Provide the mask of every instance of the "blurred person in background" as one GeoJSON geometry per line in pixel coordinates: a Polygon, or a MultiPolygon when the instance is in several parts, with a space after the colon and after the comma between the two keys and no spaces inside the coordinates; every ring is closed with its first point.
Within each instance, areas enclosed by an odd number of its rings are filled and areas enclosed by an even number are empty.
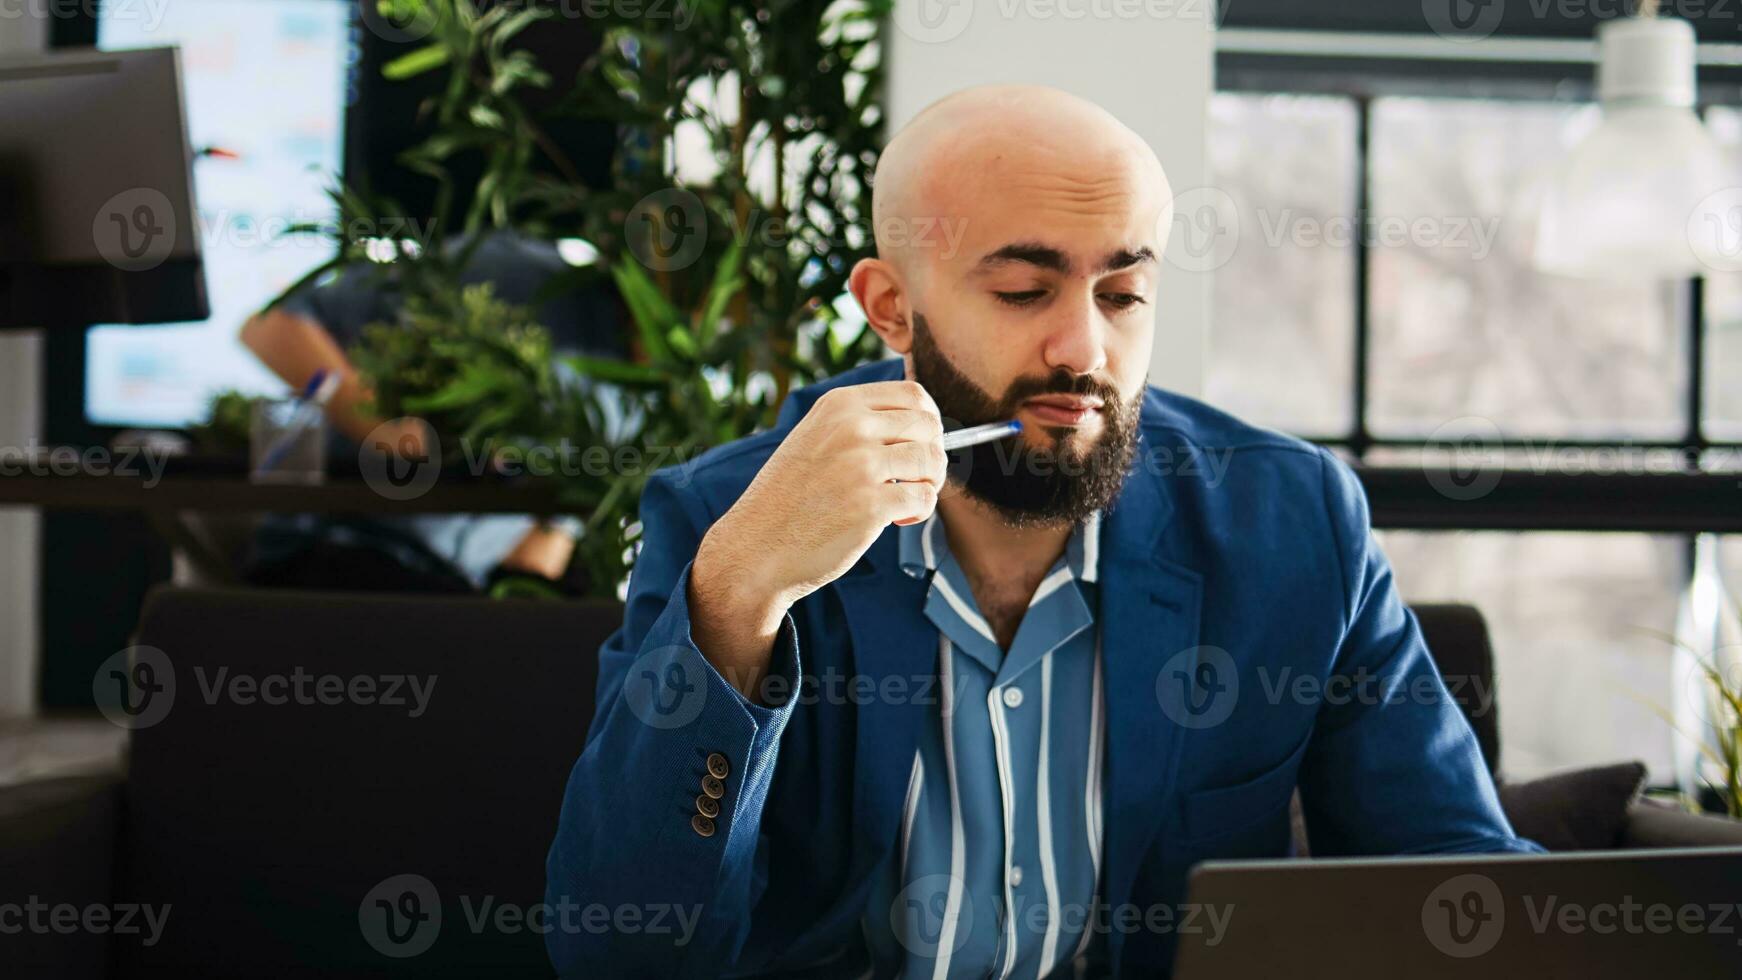
{"type": "MultiPolygon", "coordinates": [[[[503,575],[528,575],[554,582],[565,582],[579,524],[572,516],[542,520],[529,515],[499,514],[343,515],[345,514],[271,514],[258,527],[243,577],[257,585],[370,590],[465,592],[486,590],[503,575]]],[[[389,278],[361,262],[307,286],[247,321],[241,331],[241,342],[293,389],[302,390],[319,370],[337,375],[340,383],[325,408],[336,438],[329,440],[329,461],[355,460],[367,440],[392,445],[406,458],[416,458],[423,448],[423,427],[408,420],[388,421],[364,410],[372,396],[345,352],[360,340],[366,325],[398,322],[400,299],[389,278]]],[[[462,272],[462,284],[490,283],[498,300],[532,306],[550,281],[573,270],[555,244],[501,231],[483,238],[462,272]]],[[[554,355],[625,356],[616,301],[607,289],[565,290],[536,307],[538,322],[550,332],[554,355]]],[[[570,592],[585,586],[569,581],[570,592]]]]}

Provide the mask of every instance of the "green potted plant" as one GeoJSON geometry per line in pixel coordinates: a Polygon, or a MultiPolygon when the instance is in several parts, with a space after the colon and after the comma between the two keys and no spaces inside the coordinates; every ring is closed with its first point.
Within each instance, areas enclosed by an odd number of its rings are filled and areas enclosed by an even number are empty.
{"type": "MultiPolygon", "coordinates": [[[[880,143],[881,60],[876,33],[890,0],[784,3],[767,0],[706,0],[684,8],[695,16],[685,31],[653,8],[634,18],[612,8],[590,23],[604,40],[550,114],[611,121],[621,136],[610,189],[596,192],[546,172],[572,173],[523,97],[557,84],[513,38],[555,14],[549,7],[477,6],[470,0],[379,0],[383,14],[416,22],[428,43],[385,66],[390,79],[445,72],[440,92],[423,108],[432,130],[403,162],[438,182],[435,220],[418,239],[392,202],[337,187],[336,255],[286,292],[354,263],[375,259],[403,297],[400,322],[370,327],[353,355],[384,417],[416,415],[433,425],[446,453],[561,444],[635,450],[632,459],[676,461],[767,426],[789,387],[838,372],[878,354],[875,334],[844,322],[834,308],[853,263],[870,252],[870,181],[880,143]],[[601,255],[594,274],[609,273],[631,315],[634,357],[552,360],[549,339],[532,312],[460,283],[459,273],[484,234],[502,229],[551,238],[557,228],[577,230],[601,255]],[[680,127],[705,135],[719,169],[710,177],[681,181],[669,147],[680,127]],[[454,162],[481,158],[482,172],[464,214],[455,213],[454,162]],[[688,217],[679,262],[660,247],[673,229],[659,225],[675,200],[688,217]]],[[[597,595],[620,595],[638,542],[637,504],[650,467],[641,464],[605,473],[564,473],[561,497],[586,523],[577,553],[597,595]]]]}

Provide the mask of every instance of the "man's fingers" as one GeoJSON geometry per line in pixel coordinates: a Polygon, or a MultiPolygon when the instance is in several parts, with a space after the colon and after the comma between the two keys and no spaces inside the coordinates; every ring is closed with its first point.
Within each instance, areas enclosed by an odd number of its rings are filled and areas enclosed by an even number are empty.
{"type": "Polygon", "coordinates": [[[884,461],[886,480],[899,480],[904,482],[928,483],[936,486],[942,486],[947,472],[947,458],[940,441],[916,442],[911,441],[895,443],[882,447],[879,452],[884,461]]]}
{"type": "Polygon", "coordinates": [[[908,483],[889,483],[880,489],[886,503],[885,513],[889,522],[901,525],[917,523],[930,517],[935,507],[937,499],[937,490],[932,484],[920,482],[908,483]]]}
{"type": "Polygon", "coordinates": [[[928,392],[916,382],[903,380],[901,381],[873,382],[858,386],[862,393],[866,407],[876,410],[904,409],[928,412],[939,417],[939,410],[928,392]]]}
{"type": "Polygon", "coordinates": [[[876,434],[885,445],[902,442],[925,441],[941,441],[943,430],[941,422],[936,415],[913,409],[889,409],[870,413],[866,422],[868,430],[876,434]]]}

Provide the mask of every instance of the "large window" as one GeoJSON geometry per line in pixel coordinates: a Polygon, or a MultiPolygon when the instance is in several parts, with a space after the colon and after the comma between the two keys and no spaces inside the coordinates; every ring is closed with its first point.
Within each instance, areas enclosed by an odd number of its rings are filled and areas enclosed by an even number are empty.
{"type": "MultiPolygon", "coordinates": [[[[1712,382],[1706,386],[1703,405],[1707,434],[1717,440],[1742,441],[1742,273],[1708,276],[1703,295],[1705,374],[1712,382]]],[[[1726,107],[1714,107],[1706,113],[1707,124],[1738,164],[1736,170],[1742,170],[1742,111],[1726,107]]]]}
{"type": "Polygon", "coordinates": [[[1527,264],[1536,233],[1533,211],[1543,180],[1568,137],[1589,117],[1586,108],[1544,103],[1381,98],[1370,104],[1372,245],[1369,249],[1369,428],[1376,437],[1422,437],[1461,415],[1491,420],[1502,432],[1522,437],[1673,438],[1681,434],[1687,376],[1680,286],[1579,281],[1537,273],[1527,264]]]}
{"type": "Polygon", "coordinates": [[[1594,534],[1388,531],[1378,534],[1403,592],[1410,601],[1458,601],[1477,605],[1487,618],[1496,648],[1498,706],[1506,773],[1525,777],[1563,768],[1636,759],[1646,762],[1656,780],[1669,782],[1675,733],[1659,712],[1671,710],[1672,645],[1653,634],[1673,632],[1685,554],[1683,543],[1674,537],[1613,533],[1594,534]]]}
{"type": "Polygon", "coordinates": [[[1257,97],[1220,94],[1211,97],[1209,147],[1214,185],[1230,195],[1238,223],[1236,247],[1215,274],[1211,359],[1205,390],[1210,400],[1255,421],[1304,434],[1328,436],[1347,432],[1352,422],[1350,393],[1356,293],[1354,251],[1347,243],[1329,244],[1311,232],[1353,219],[1358,201],[1357,112],[1348,100],[1309,96],[1276,95],[1257,97]]]}
{"type": "MultiPolygon", "coordinates": [[[[1222,219],[1238,242],[1215,272],[1208,398],[1240,415],[1333,446],[1364,466],[1443,467],[1449,437],[1478,432],[1507,466],[1601,481],[1626,460],[1668,471],[1742,468],[1742,276],[1716,273],[1699,282],[1652,284],[1577,281],[1540,274],[1529,265],[1537,205],[1548,167],[1595,121],[1595,106],[1536,95],[1474,98],[1457,92],[1392,94],[1383,86],[1352,81],[1347,85],[1248,87],[1216,93],[1210,106],[1212,183],[1234,215],[1222,219]]],[[[1629,533],[1626,508],[1616,507],[1613,532],[1409,530],[1445,526],[1444,511],[1416,526],[1405,516],[1379,534],[1407,600],[1470,602],[1483,609],[1496,645],[1505,767],[1513,776],[1639,758],[1659,785],[1671,782],[1676,735],[1661,713],[1671,705],[1672,647],[1656,634],[1672,633],[1691,568],[1691,538],[1680,534],[1629,533]]],[[[1742,111],[1712,105],[1704,115],[1721,142],[1742,149],[1742,111]]],[[[1742,540],[1724,544],[1731,582],[1742,582],[1742,540]]]]}

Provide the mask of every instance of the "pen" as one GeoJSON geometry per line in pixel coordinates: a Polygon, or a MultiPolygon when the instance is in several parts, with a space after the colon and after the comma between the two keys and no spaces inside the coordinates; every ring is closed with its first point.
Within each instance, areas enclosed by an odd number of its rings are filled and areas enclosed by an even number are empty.
{"type": "Polygon", "coordinates": [[[277,439],[263,454],[261,463],[255,468],[262,472],[270,470],[277,466],[289,452],[302,433],[321,421],[325,404],[337,389],[340,378],[337,372],[329,372],[323,369],[315,372],[298,398],[298,406],[277,439]]]}
{"type": "Polygon", "coordinates": [[[992,441],[1022,432],[1022,423],[1015,418],[1007,421],[991,423],[957,430],[945,434],[942,439],[943,449],[950,451],[992,441]]]}
{"type": "MultiPolygon", "coordinates": [[[[952,431],[945,434],[941,441],[946,452],[1001,439],[1019,433],[1022,429],[1022,423],[1017,418],[1001,422],[995,422],[952,431]]],[[[889,483],[913,482],[890,478],[889,483]]]]}

